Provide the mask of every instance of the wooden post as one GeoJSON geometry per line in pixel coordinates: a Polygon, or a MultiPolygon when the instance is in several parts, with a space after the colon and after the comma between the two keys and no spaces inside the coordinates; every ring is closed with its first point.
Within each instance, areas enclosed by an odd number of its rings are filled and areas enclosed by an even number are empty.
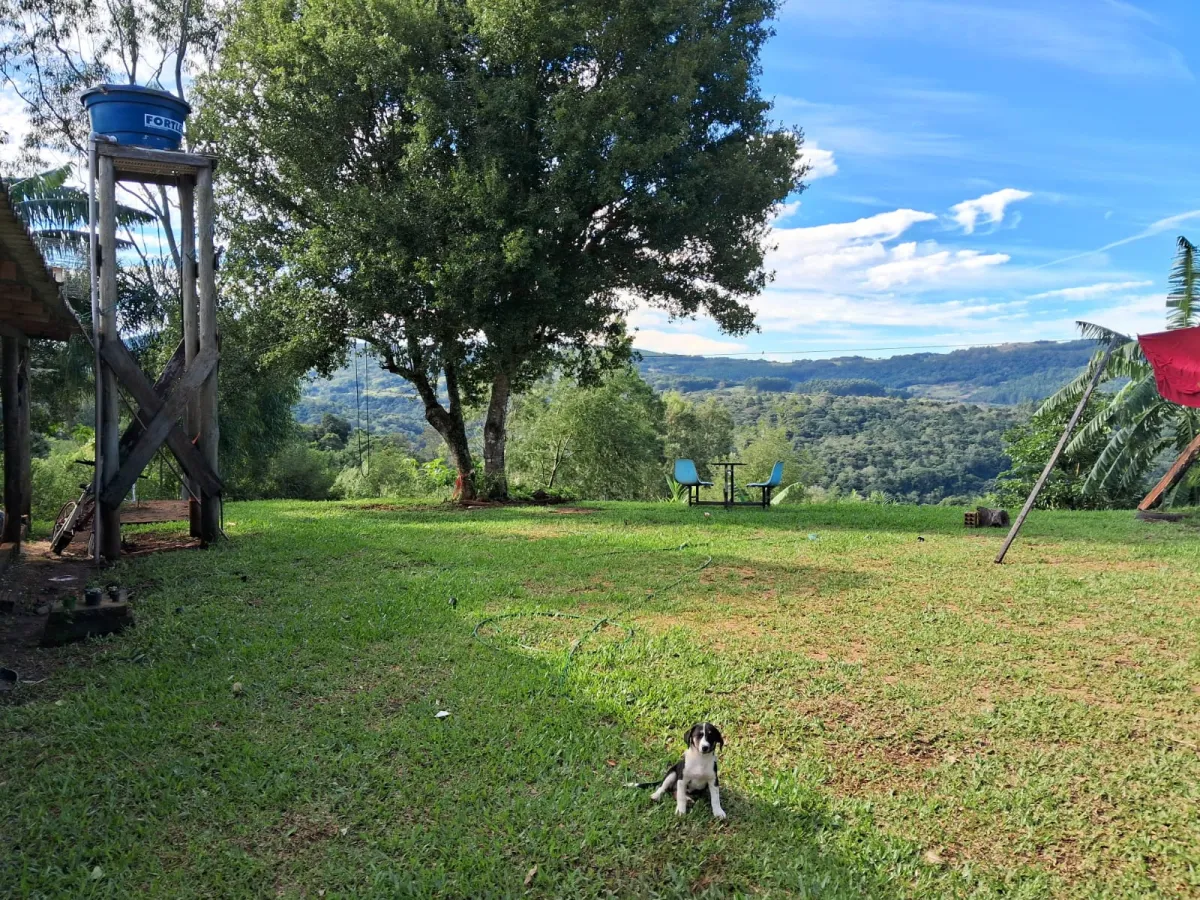
{"type": "MultiPolygon", "coordinates": [[[[198,169],[195,190],[196,209],[198,280],[198,316],[199,352],[218,354],[218,341],[216,317],[215,260],[214,242],[213,171],[211,165],[198,169]]],[[[199,447],[214,474],[219,475],[218,459],[219,429],[217,402],[217,387],[218,367],[215,366],[199,390],[199,447]]],[[[217,539],[221,531],[221,496],[217,495],[204,495],[201,510],[201,540],[207,543],[217,539]]]]}
{"type": "Polygon", "coordinates": [[[1200,457],[1200,435],[1197,435],[1186,448],[1156,486],[1150,491],[1137,508],[1139,513],[1148,511],[1154,507],[1170,489],[1174,487],[1183,477],[1192,464],[1200,457]]]}
{"type": "Polygon", "coordinates": [[[30,378],[29,345],[28,340],[22,336],[18,341],[17,401],[18,405],[18,429],[20,457],[19,461],[22,502],[20,511],[23,527],[28,528],[32,520],[32,480],[30,436],[31,432],[30,413],[30,378]]]}
{"type": "MultiPolygon", "coordinates": [[[[100,343],[120,341],[117,325],[116,226],[115,168],[112,157],[102,154],[99,159],[98,232],[101,253],[99,279],[100,343]]],[[[104,485],[119,472],[119,413],[116,375],[109,366],[103,366],[96,376],[102,380],[101,403],[97,418],[100,430],[97,435],[102,471],[96,471],[97,485],[104,485]]],[[[111,563],[119,557],[121,543],[119,507],[97,502],[97,512],[100,528],[99,553],[111,563]]]]}
{"type": "Polygon", "coordinates": [[[1035,503],[1038,495],[1046,482],[1072,433],[1119,342],[1127,341],[1127,338],[1121,337],[1109,344],[1063,433],[1057,445],[1006,538],[995,560],[996,565],[1002,563],[1006,554],[1035,503]]]}
{"type": "Polygon", "coordinates": [[[18,337],[5,335],[0,340],[3,355],[0,359],[0,395],[2,399],[4,462],[4,494],[5,516],[2,540],[19,544],[21,537],[21,511],[24,505],[20,467],[21,454],[18,403],[18,337]]]}
{"type": "MultiPolygon", "coordinates": [[[[197,299],[197,268],[195,222],[195,182],[191,176],[180,177],[178,189],[181,222],[180,252],[182,291],[182,315],[184,358],[189,367],[199,352],[199,313],[197,299]]],[[[183,493],[188,502],[191,537],[201,537],[199,487],[184,475],[183,493]]],[[[185,418],[185,432],[189,439],[194,439],[200,431],[200,413],[198,397],[194,396],[189,399],[185,418]]]]}

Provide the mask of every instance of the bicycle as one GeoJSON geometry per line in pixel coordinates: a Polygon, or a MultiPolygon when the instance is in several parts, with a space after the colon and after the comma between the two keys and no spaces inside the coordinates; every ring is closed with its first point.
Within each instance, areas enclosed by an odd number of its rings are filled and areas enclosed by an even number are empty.
{"type": "MultiPolygon", "coordinates": [[[[53,553],[60,556],[73,539],[76,533],[91,525],[94,516],[95,500],[92,483],[81,484],[82,492],[78,500],[67,501],[60,509],[51,533],[50,544],[53,553]]],[[[88,544],[88,556],[94,553],[95,532],[93,527],[88,544]]],[[[75,460],[77,464],[95,467],[94,460],[75,460]]]]}

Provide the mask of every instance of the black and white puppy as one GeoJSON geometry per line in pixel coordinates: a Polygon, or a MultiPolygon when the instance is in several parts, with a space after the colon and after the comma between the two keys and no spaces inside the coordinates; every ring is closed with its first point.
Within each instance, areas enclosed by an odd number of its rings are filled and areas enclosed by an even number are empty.
{"type": "MultiPolygon", "coordinates": [[[[707,789],[715,818],[724,819],[726,814],[721,805],[719,791],[718,767],[716,753],[717,746],[724,746],[724,739],[718,728],[711,723],[705,722],[693,726],[685,735],[687,746],[682,759],[668,770],[664,779],[652,795],[652,800],[658,801],[669,791],[674,790],[676,799],[676,814],[682,817],[687,811],[687,802],[690,795],[698,794],[707,789]]],[[[655,783],[651,782],[641,786],[649,786],[655,783]]]]}

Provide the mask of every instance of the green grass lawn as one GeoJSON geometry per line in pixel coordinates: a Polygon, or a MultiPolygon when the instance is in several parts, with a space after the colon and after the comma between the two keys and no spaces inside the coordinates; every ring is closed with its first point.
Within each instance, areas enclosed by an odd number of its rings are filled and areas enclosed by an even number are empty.
{"type": "Polygon", "coordinates": [[[0,708],[0,896],[644,896],[1130,896],[1198,894],[1200,884],[1200,531],[1134,522],[1131,513],[1035,513],[1003,568],[991,563],[1003,533],[964,531],[959,509],[851,505],[702,512],[669,505],[608,504],[587,515],[528,508],[460,510],[268,503],[228,507],[228,542],[208,551],[167,554],[122,563],[119,579],[136,586],[137,629],[96,644],[44,684],[20,689],[25,702],[0,708]],[[684,729],[707,717],[728,737],[721,767],[727,823],[714,821],[704,800],[683,819],[622,783],[654,779],[681,752],[684,729]],[[554,610],[582,618],[516,615],[554,610]]]}

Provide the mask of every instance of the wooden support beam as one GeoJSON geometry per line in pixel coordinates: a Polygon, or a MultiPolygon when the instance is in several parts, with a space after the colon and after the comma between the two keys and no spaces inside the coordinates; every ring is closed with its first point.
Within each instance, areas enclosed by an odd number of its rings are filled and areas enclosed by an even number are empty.
{"type": "Polygon", "coordinates": [[[1150,491],[1137,508],[1140,513],[1150,510],[1162,500],[1163,496],[1181,480],[1191,466],[1200,456],[1200,435],[1197,436],[1185,449],[1168,471],[1154,488],[1150,491]]]}
{"type": "Polygon", "coordinates": [[[135,173],[140,181],[144,176],[177,177],[183,175],[192,176],[204,169],[211,170],[216,161],[211,157],[177,151],[160,150],[115,143],[110,141],[97,141],[97,152],[101,159],[107,158],[115,160],[116,170],[122,173],[135,173]]]}
{"type": "Polygon", "coordinates": [[[1000,564],[1014,541],[1026,518],[1032,509],[1040,492],[1058,460],[1117,346],[1128,339],[1122,336],[1109,344],[1063,433],[1057,445],[1008,534],[994,562],[1000,564]]]}
{"type": "MultiPolygon", "coordinates": [[[[98,243],[103,250],[99,263],[99,326],[101,344],[119,342],[116,307],[118,303],[116,242],[116,185],[114,164],[111,157],[101,156],[98,161],[98,243]]],[[[95,374],[102,382],[97,420],[100,427],[96,436],[100,451],[98,455],[100,466],[94,475],[98,484],[109,483],[119,472],[119,411],[116,374],[109,367],[95,374]]],[[[109,505],[100,502],[95,513],[99,519],[99,554],[110,562],[117,561],[121,550],[119,504],[109,505]]]]}
{"type": "MultiPolygon", "coordinates": [[[[4,496],[5,516],[2,541],[19,544],[22,535],[21,518],[25,503],[22,493],[22,435],[20,427],[19,394],[19,367],[20,347],[18,338],[6,336],[0,339],[0,405],[2,405],[4,462],[4,496]]],[[[28,453],[27,434],[24,452],[28,453]]]]}
{"type": "MultiPolygon", "coordinates": [[[[197,234],[197,292],[199,347],[199,353],[218,350],[215,274],[213,172],[210,166],[197,171],[195,190],[195,211],[197,234]]],[[[219,428],[217,394],[218,371],[215,367],[199,390],[199,447],[213,473],[219,473],[219,428]]],[[[221,496],[209,495],[203,499],[200,517],[200,538],[207,543],[215,541],[221,533],[221,496]]]]}
{"type": "MultiPolygon", "coordinates": [[[[139,367],[136,360],[119,339],[115,342],[101,342],[100,353],[107,366],[115,372],[140,408],[139,415],[145,421],[150,421],[157,413],[162,404],[162,400],[139,367]]],[[[203,495],[219,495],[223,487],[221,481],[208,465],[202,454],[177,425],[167,435],[166,442],[187,476],[200,486],[203,495]]]]}
{"type": "Polygon", "coordinates": [[[177,427],[177,420],[188,400],[211,373],[216,364],[218,355],[214,348],[205,348],[180,377],[165,400],[148,423],[136,444],[122,463],[116,475],[105,482],[101,500],[105,505],[115,507],[119,505],[171,431],[177,427]]]}
{"type": "MultiPolygon", "coordinates": [[[[183,347],[186,364],[190,365],[199,353],[199,317],[197,293],[198,265],[196,255],[195,222],[195,178],[185,177],[180,179],[179,191],[180,215],[180,255],[182,267],[181,280],[183,347]]],[[[183,499],[187,499],[189,506],[189,532],[192,537],[201,537],[201,524],[199,496],[201,492],[190,481],[182,486],[183,499]]],[[[185,420],[185,431],[194,437],[200,433],[199,398],[192,396],[189,400],[185,420]]]]}
{"type": "MultiPolygon", "coordinates": [[[[184,370],[185,365],[184,360],[183,346],[181,342],[153,386],[155,394],[161,398],[165,398],[178,378],[184,370]]],[[[144,429],[142,424],[151,421],[154,412],[140,408],[122,434],[120,442],[120,453],[122,459],[126,458],[140,437],[144,429]]]]}
{"type": "Polygon", "coordinates": [[[18,342],[17,402],[18,406],[18,429],[20,449],[19,474],[21,488],[22,504],[20,511],[23,526],[27,527],[31,523],[32,509],[32,493],[30,397],[30,361],[28,340],[23,337],[18,342]]]}

